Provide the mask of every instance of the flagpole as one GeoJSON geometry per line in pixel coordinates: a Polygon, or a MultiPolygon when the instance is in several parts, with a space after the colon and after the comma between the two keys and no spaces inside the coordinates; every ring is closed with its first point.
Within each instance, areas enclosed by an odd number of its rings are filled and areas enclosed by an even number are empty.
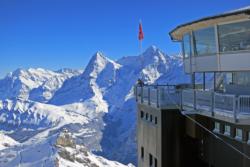
{"type": "Polygon", "coordinates": [[[142,55],[142,40],[139,40],[139,47],[140,55],[142,55]]]}

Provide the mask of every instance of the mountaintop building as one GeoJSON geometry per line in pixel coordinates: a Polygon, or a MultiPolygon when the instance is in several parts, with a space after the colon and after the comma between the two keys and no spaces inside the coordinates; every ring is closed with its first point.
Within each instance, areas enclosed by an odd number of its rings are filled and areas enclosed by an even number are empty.
{"type": "Polygon", "coordinates": [[[191,76],[191,83],[179,85],[135,85],[135,93],[138,110],[137,114],[138,118],[137,136],[138,140],[138,167],[218,167],[250,167],[250,7],[246,7],[241,9],[201,19],[180,25],[170,32],[171,39],[182,44],[184,68],[185,72],[191,76]]]}

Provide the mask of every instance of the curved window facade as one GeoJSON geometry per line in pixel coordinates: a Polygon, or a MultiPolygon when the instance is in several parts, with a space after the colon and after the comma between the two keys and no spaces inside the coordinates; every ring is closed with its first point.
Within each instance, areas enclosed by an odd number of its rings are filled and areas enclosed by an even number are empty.
{"type": "Polygon", "coordinates": [[[202,29],[195,31],[194,32],[194,48],[195,54],[196,56],[209,55],[215,54],[217,49],[216,48],[215,31],[214,27],[210,27],[208,28],[202,29]]]}
{"type": "Polygon", "coordinates": [[[248,21],[244,21],[233,23],[229,23],[221,25],[217,25],[218,29],[218,31],[214,31],[216,30],[214,26],[212,26],[205,28],[196,30],[191,34],[192,33],[187,33],[183,35],[183,48],[184,58],[187,58],[194,55],[195,56],[214,55],[219,51],[220,53],[233,52],[242,51],[246,50],[250,51],[250,20],[246,20],[248,21]],[[218,38],[218,46],[217,43],[217,39],[215,38],[218,38]]]}
{"type": "Polygon", "coordinates": [[[183,37],[183,44],[184,58],[187,58],[191,56],[191,36],[189,32],[187,35],[186,33],[183,37]]]}
{"type": "Polygon", "coordinates": [[[220,52],[227,52],[245,50],[250,50],[250,21],[242,21],[244,22],[230,23],[232,24],[219,25],[218,28],[219,38],[220,52]]]}

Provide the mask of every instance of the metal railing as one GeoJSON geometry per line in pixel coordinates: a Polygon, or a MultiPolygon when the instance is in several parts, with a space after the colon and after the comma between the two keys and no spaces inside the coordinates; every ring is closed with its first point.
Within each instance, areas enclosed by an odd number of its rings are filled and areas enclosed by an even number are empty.
{"type": "Polygon", "coordinates": [[[196,90],[195,93],[195,109],[196,109],[212,112],[212,100],[213,102],[212,93],[211,91],[206,91],[196,90]]]}
{"type": "Polygon", "coordinates": [[[195,102],[194,90],[190,89],[188,90],[182,90],[181,96],[181,100],[182,106],[192,107],[192,109],[195,105],[194,106],[195,102]]]}
{"type": "Polygon", "coordinates": [[[238,98],[239,109],[239,113],[248,114],[250,114],[250,96],[248,95],[240,95],[238,98]]]}
{"type": "Polygon", "coordinates": [[[141,103],[149,105],[154,107],[161,108],[167,107],[171,105],[179,104],[180,97],[180,92],[178,92],[175,88],[177,87],[174,85],[145,85],[141,86],[137,85],[135,88],[136,101],[139,103],[141,103]],[[173,101],[174,99],[174,103],[173,101]]]}
{"type": "Polygon", "coordinates": [[[233,114],[237,112],[236,109],[236,107],[237,103],[236,105],[237,100],[235,95],[226,94],[214,93],[214,101],[213,103],[214,107],[214,111],[219,112],[221,112],[233,114]]]}
{"type": "Polygon", "coordinates": [[[166,108],[170,106],[176,105],[176,104],[184,110],[191,110],[196,112],[200,112],[205,111],[211,113],[212,117],[216,113],[230,116],[237,120],[239,114],[246,114],[250,115],[250,95],[239,95],[219,93],[211,91],[198,90],[190,89],[176,89],[176,85],[146,85],[140,86],[136,85],[135,88],[135,93],[137,102],[149,105],[154,107],[161,108],[166,108]]]}
{"type": "Polygon", "coordinates": [[[217,93],[212,91],[208,91],[198,90],[188,89],[190,90],[183,90],[182,93],[182,108],[185,110],[191,109],[196,112],[198,111],[200,112],[204,111],[209,112],[213,117],[214,113],[217,113],[222,114],[226,116],[228,115],[232,117],[237,121],[237,116],[240,106],[237,105],[237,99],[236,95],[217,93]]]}

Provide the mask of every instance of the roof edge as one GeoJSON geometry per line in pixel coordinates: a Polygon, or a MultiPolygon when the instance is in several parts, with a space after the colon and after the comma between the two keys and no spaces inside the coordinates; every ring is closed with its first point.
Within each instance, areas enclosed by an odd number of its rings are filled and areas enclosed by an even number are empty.
{"type": "Polygon", "coordinates": [[[250,5],[249,8],[242,9],[236,10],[229,12],[221,14],[205,17],[197,20],[185,23],[178,26],[169,32],[169,33],[171,40],[176,41],[176,39],[172,36],[173,32],[174,32],[183,27],[191,25],[197,23],[204,21],[220,18],[234,15],[245,14],[250,15],[250,5]]]}

